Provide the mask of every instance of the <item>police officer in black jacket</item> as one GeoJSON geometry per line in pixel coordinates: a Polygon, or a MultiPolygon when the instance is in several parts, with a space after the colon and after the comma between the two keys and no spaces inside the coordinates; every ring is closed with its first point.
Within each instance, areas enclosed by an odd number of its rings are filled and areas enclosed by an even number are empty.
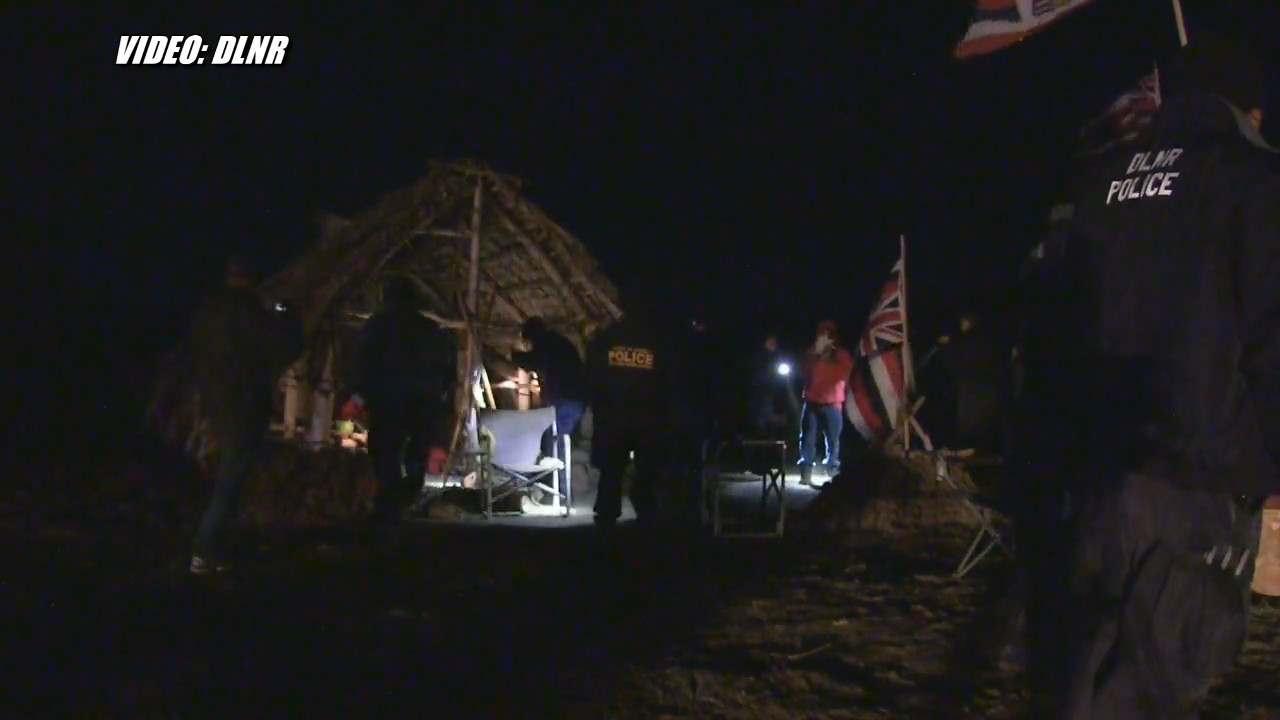
{"type": "Polygon", "coordinates": [[[631,498],[638,522],[648,525],[657,520],[657,483],[664,435],[667,430],[674,387],[670,354],[644,309],[633,307],[617,322],[601,331],[592,341],[587,358],[588,391],[593,412],[592,464],[600,470],[598,493],[594,509],[596,526],[605,531],[613,528],[621,512],[622,479],[633,453],[635,466],[631,498]]]}
{"type": "Polygon", "coordinates": [[[442,418],[446,416],[456,388],[456,344],[448,333],[419,311],[420,288],[412,278],[402,276],[387,279],[383,289],[384,308],[366,323],[359,339],[358,359],[361,391],[370,413],[369,451],[378,482],[378,494],[375,504],[375,521],[392,522],[422,488],[431,441],[439,439],[442,418]]]}
{"type": "Polygon", "coordinates": [[[1105,164],[1083,184],[1065,240],[1056,256],[1045,258],[1028,331],[1026,384],[1020,410],[1025,428],[1018,452],[1033,481],[1055,482],[1068,499],[1069,521],[1063,566],[1070,574],[1039,581],[1067,589],[1058,606],[1032,603],[1030,642],[1044,643],[1034,627],[1063,627],[1051,654],[1059,666],[1033,668],[1032,678],[1064,677],[1064,686],[1040,688],[1050,694],[1044,715],[1074,718],[1193,718],[1213,679],[1229,669],[1243,645],[1263,497],[1280,491],[1280,189],[1273,153],[1259,135],[1264,75],[1241,43],[1204,37],[1181,53],[1151,141],[1105,164]]]}

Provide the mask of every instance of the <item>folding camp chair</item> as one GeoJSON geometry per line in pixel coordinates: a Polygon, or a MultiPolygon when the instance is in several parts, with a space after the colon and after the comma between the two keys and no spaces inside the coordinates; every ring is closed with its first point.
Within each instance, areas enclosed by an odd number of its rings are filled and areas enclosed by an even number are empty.
{"type": "Polygon", "coordinates": [[[551,495],[553,510],[568,518],[572,504],[572,486],[569,476],[570,458],[569,435],[559,435],[556,427],[554,406],[533,410],[482,410],[476,415],[481,437],[480,449],[474,453],[477,459],[477,483],[484,493],[484,513],[486,518],[492,518],[494,504],[514,494],[536,487],[551,495]],[[564,458],[539,458],[543,433],[549,427],[563,446],[564,458]]]}
{"type": "MultiPolygon", "coordinates": [[[[953,465],[964,464],[968,457],[943,450],[930,453],[936,468],[935,479],[952,493],[970,513],[979,526],[965,555],[953,573],[954,578],[961,578],[966,575],[994,550],[998,548],[1009,558],[1013,558],[1013,548],[1012,537],[1003,533],[995,526],[996,511],[980,502],[974,494],[960,487],[952,474],[953,465]]],[[[969,464],[976,464],[981,461],[972,460],[969,464]]]]}
{"type": "MultiPolygon", "coordinates": [[[[706,462],[704,445],[704,488],[711,496],[710,519],[715,537],[782,537],[785,531],[787,444],[780,440],[725,441],[718,445],[710,462],[706,462]],[[777,515],[772,524],[772,531],[738,531],[726,532],[722,508],[722,484],[757,479],[761,482],[760,513],[762,525],[768,525],[768,504],[771,499],[775,500],[778,508],[777,515]],[[726,461],[731,454],[736,454],[746,467],[746,472],[726,471],[726,461]]],[[[704,517],[707,510],[704,502],[704,517]]],[[[739,469],[735,463],[734,470],[739,469]]]]}

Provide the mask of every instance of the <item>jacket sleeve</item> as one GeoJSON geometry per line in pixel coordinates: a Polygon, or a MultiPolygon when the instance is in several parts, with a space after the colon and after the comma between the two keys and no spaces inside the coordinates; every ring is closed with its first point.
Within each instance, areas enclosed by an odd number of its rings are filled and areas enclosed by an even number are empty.
{"type": "Polygon", "coordinates": [[[1237,277],[1244,348],[1242,367],[1263,433],[1267,449],[1273,460],[1280,466],[1280,178],[1273,177],[1255,187],[1244,200],[1241,216],[1244,226],[1240,231],[1237,264],[1237,277]]]}
{"type": "Polygon", "coordinates": [[[840,377],[847,378],[852,373],[854,362],[851,354],[845,348],[838,348],[836,355],[836,363],[840,372],[840,377]]]}

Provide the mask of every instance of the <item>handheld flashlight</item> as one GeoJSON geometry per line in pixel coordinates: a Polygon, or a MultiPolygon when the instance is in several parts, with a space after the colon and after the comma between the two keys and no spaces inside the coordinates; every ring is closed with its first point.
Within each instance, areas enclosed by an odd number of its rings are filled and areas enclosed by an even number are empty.
{"type": "Polygon", "coordinates": [[[778,375],[785,377],[790,375],[791,371],[791,367],[787,362],[782,362],[777,365],[776,372],[777,370],[778,375]]]}

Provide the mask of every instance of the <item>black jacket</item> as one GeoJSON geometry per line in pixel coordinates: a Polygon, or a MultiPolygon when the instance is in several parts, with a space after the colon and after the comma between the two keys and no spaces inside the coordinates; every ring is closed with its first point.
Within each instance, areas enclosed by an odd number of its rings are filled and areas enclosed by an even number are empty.
{"type": "Polygon", "coordinates": [[[1280,191],[1274,154],[1247,140],[1240,114],[1219,98],[1191,97],[1166,101],[1152,140],[1089,173],[1062,245],[1042,263],[1028,328],[1026,393],[1041,448],[1114,469],[1139,469],[1182,486],[1256,496],[1280,491],[1280,191]]]}
{"type": "Polygon", "coordinates": [[[602,331],[593,340],[588,352],[586,365],[589,397],[597,427],[619,424],[660,429],[668,426],[675,392],[673,355],[652,325],[633,315],[628,315],[602,331]]]}
{"type": "Polygon", "coordinates": [[[373,316],[363,327],[359,341],[359,388],[369,402],[372,410],[377,411],[380,400],[407,395],[447,402],[456,383],[457,348],[450,334],[409,306],[393,306],[373,316]]]}
{"type": "Polygon", "coordinates": [[[559,398],[583,402],[587,397],[584,363],[576,347],[565,337],[551,330],[538,330],[530,340],[534,347],[528,352],[513,352],[512,359],[517,365],[538,374],[542,390],[543,400],[553,405],[559,398]]]}
{"type": "Polygon", "coordinates": [[[236,426],[255,427],[268,421],[274,383],[302,353],[302,329],[300,320],[293,313],[272,311],[250,290],[227,290],[211,296],[204,304],[194,320],[189,337],[189,351],[195,367],[195,385],[200,397],[201,413],[218,425],[231,429],[236,426]]]}

